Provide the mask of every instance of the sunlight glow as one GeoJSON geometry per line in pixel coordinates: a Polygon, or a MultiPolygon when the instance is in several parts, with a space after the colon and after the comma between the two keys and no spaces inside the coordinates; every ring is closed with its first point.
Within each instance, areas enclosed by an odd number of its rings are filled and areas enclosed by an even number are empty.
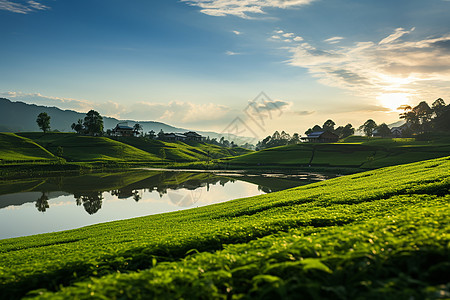
{"type": "Polygon", "coordinates": [[[377,99],[382,106],[388,108],[392,111],[396,111],[399,109],[396,109],[402,105],[409,105],[410,103],[410,98],[412,95],[408,93],[383,93],[377,97],[377,99]]]}

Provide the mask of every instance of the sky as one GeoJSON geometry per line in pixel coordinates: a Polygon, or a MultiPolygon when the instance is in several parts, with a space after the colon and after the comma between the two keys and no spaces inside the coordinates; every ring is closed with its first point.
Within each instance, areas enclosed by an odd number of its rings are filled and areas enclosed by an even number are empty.
{"type": "Polygon", "coordinates": [[[221,132],[233,130],[242,135],[263,138],[276,130],[304,134],[305,129],[332,119],[338,125],[352,124],[355,128],[371,117],[378,123],[392,123],[398,121],[398,106],[403,104],[416,105],[421,101],[431,103],[439,97],[450,103],[450,0],[444,0],[203,0],[76,0],[0,0],[0,96],[13,100],[86,112],[93,108],[105,116],[143,121],[159,121],[183,128],[221,132]]]}

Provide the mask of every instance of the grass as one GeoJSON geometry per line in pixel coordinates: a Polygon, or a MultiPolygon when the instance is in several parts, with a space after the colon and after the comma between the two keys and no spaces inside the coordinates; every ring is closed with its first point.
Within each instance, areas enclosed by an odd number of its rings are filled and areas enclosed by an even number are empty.
{"type": "Polygon", "coordinates": [[[175,162],[183,162],[204,161],[226,157],[241,155],[252,151],[240,147],[232,148],[228,148],[201,142],[167,142],[140,138],[128,137],[118,137],[117,140],[124,143],[158,156],[161,155],[161,149],[164,149],[167,160],[175,162]]]}
{"type": "Polygon", "coordinates": [[[155,155],[126,144],[103,137],[81,136],[74,133],[20,133],[21,136],[28,138],[32,140],[56,155],[58,147],[61,147],[63,152],[61,156],[68,161],[80,162],[97,161],[133,162],[158,162],[162,159],[155,155]]]}
{"type": "Polygon", "coordinates": [[[29,162],[33,162],[37,161],[44,162],[56,161],[57,159],[54,155],[44,148],[31,140],[27,138],[22,137],[12,133],[0,133],[0,145],[2,145],[0,148],[0,163],[29,162]]]}
{"type": "Polygon", "coordinates": [[[268,149],[236,157],[232,157],[219,161],[224,165],[226,164],[228,168],[294,168],[317,167],[340,168],[350,168],[354,170],[366,170],[442,157],[446,156],[450,154],[450,138],[441,137],[430,141],[422,141],[414,139],[404,139],[372,138],[352,136],[338,143],[328,144],[303,143],[301,144],[284,146],[268,149]]]}
{"type": "Polygon", "coordinates": [[[272,298],[402,299],[431,299],[450,296],[450,204],[450,157],[437,159],[355,174],[284,191],[183,211],[100,224],[73,230],[0,241],[0,293],[4,299],[26,296],[46,299],[87,298],[107,299],[140,298],[212,298],[221,299],[272,298]]]}

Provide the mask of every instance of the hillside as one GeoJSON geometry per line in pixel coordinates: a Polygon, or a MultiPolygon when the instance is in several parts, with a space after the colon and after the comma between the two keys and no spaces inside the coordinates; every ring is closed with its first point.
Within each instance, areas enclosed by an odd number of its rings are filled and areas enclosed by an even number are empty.
{"type": "Polygon", "coordinates": [[[126,144],[103,137],[81,136],[74,133],[20,133],[19,135],[30,139],[45,148],[51,153],[56,154],[59,146],[63,151],[62,157],[68,161],[79,162],[106,161],[129,162],[156,162],[162,160],[155,155],[141,150],[126,144]]]}
{"type": "Polygon", "coordinates": [[[163,149],[167,160],[178,162],[202,161],[240,155],[253,152],[250,150],[238,147],[234,148],[230,148],[199,142],[166,142],[157,140],[143,139],[139,139],[131,137],[120,137],[114,139],[153,154],[160,156],[161,154],[161,149],[163,149]]]}
{"type": "Polygon", "coordinates": [[[450,157],[392,167],[351,175],[284,191],[188,210],[100,224],[74,230],[5,240],[0,240],[0,292],[4,298],[22,297],[29,292],[28,296],[42,299],[85,298],[211,298],[222,299],[300,297],[311,299],[337,298],[342,299],[435,299],[449,294],[450,220],[450,157]]]}
{"type": "Polygon", "coordinates": [[[303,143],[266,149],[261,151],[251,153],[237,157],[234,157],[223,160],[230,168],[259,168],[276,167],[280,168],[319,167],[338,167],[368,169],[372,169],[406,163],[446,156],[450,154],[450,138],[437,139],[433,141],[418,141],[414,139],[369,139],[362,137],[350,137],[339,143],[329,144],[303,143]]]}
{"type": "Polygon", "coordinates": [[[49,155],[55,160],[60,146],[63,152],[61,156],[69,162],[141,162],[189,162],[204,161],[232,156],[241,155],[252,151],[241,148],[228,148],[204,143],[196,142],[185,143],[181,142],[172,142],[174,143],[131,137],[112,138],[102,137],[82,136],[74,133],[54,133],[26,132],[16,134],[0,133],[0,150],[3,155],[1,156],[3,160],[13,160],[23,162],[40,160],[39,155],[49,155]],[[36,156],[24,155],[24,153],[32,153],[28,150],[31,145],[36,156]],[[25,145],[24,141],[30,143],[25,145]],[[162,156],[164,154],[164,161],[162,156]]]}
{"type": "Polygon", "coordinates": [[[41,146],[29,139],[12,133],[0,133],[0,163],[24,162],[25,161],[36,161],[47,162],[56,161],[57,159],[53,154],[41,146]]]}

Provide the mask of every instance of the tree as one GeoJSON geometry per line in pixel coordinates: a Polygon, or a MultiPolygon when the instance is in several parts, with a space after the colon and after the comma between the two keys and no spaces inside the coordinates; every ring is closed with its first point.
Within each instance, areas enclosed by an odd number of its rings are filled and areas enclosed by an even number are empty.
{"type": "Polygon", "coordinates": [[[437,98],[432,104],[432,109],[436,117],[439,117],[442,113],[446,106],[446,105],[443,99],[441,98],[437,98]]]}
{"type": "Polygon", "coordinates": [[[84,120],[80,119],[76,122],[78,123],[72,123],[71,128],[73,129],[71,130],[75,130],[78,134],[81,134],[84,130],[83,121],[84,120]]]}
{"type": "Polygon", "coordinates": [[[150,132],[149,130],[148,137],[151,139],[155,139],[156,136],[155,131],[151,130],[150,132]]]}
{"type": "Polygon", "coordinates": [[[133,127],[133,132],[137,135],[141,134],[143,130],[142,124],[141,126],[139,123],[135,123],[133,127]]]}
{"type": "Polygon", "coordinates": [[[376,131],[377,129],[377,135],[383,137],[387,137],[391,136],[391,131],[388,126],[384,123],[380,124],[382,125],[377,126],[376,131]]]}
{"type": "Polygon", "coordinates": [[[359,130],[362,130],[365,134],[366,136],[371,137],[373,134],[374,129],[378,126],[377,125],[372,119],[368,119],[364,124],[359,127],[359,130]]]}
{"type": "Polygon", "coordinates": [[[334,132],[334,126],[336,125],[335,122],[330,119],[326,121],[325,121],[322,127],[323,131],[327,131],[334,132]]]}
{"type": "Polygon", "coordinates": [[[41,130],[45,133],[50,129],[50,116],[45,112],[43,112],[39,114],[36,120],[37,124],[41,130]]]}
{"type": "Polygon", "coordinates": [[[289,144],[296,144],[300,143],[300,135],[298,133],[294,133],[292,136],[291,140],[290,138],[289,144]]]}
{"type": "Polygon", "coordinates": [[[103,119],[101,115],[96,111],[94,110],[90,110],[86,115],[84,119],[84,123],[83,123],[86,133],[92,135],[101,135],[103,132],[103,119]]]}
{"type": "Polygon", "coordinates": [[[158,139],[160,140],[164,140],[165,134],[163,130],[161,129],[158,134],[158,139]]]}
{"type": "Polygon", "coordinates": [[[343,138],[353,135],[354,135],[355,130],[352,125],[353,124],[348,123],[348,124],[344,126],[342,131],[340,137],[343,138]]]}

